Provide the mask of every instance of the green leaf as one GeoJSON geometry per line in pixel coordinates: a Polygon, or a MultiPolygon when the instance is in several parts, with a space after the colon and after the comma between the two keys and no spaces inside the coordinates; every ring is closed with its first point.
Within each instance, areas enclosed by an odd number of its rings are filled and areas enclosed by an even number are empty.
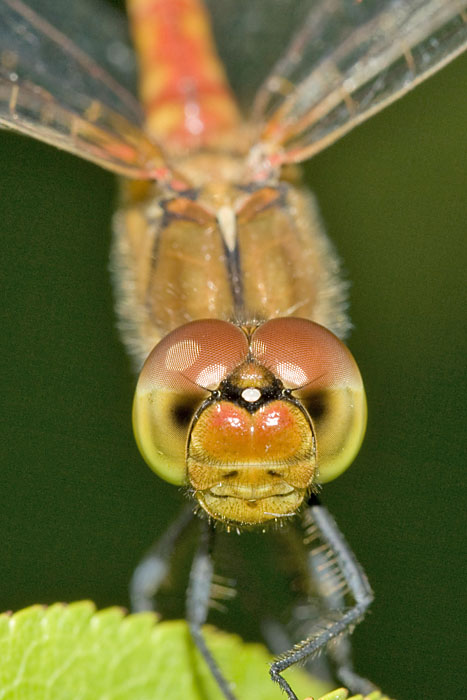
{"type": "Polygon", "coordinates": [[[347,689],[342,688],[332,691],[319,699],[320,700],[391,700],[390,698],[384,695],[379,691],[375,691],[370,694],[371,695],[363,696],[360,694],[349,697],[347,689]]]}
{"type": "MultiPolygon", "coordinates": [[[[58,604],[48,607],[36,605],[12,615],[0,614],[0,700],[224,700],[213,678],[193,644],[186,621],[157,622],[157,616],[151,613],[128,615],[121,609],[116,607],[97,612],[92,602],[84,601],[68,605],[58,604]]],[[[207,642],[225,675],[231,680],[237,697],[242,700],[283,700],[284,696],[269,678],[268,665],[271,659],[265,648],[258,644],[244,644],[239,637],[206,627],[207,642]]],[[[298,669],[292,669],[286,674],[299,697],[316,698],[328,691],[330,687],[298,669]]],[[[343,700],[349,696],[346,690],[340,689],[327,694],[322,700],[343,700]]],[[[379,695],[371,695],[367,700],[388,700],[379,695]]],[[[362,700],[359,695],[351,700],[362,700]]]]}
{"type": "MultiPolygon", "coordinates": [[[[149,613],[125,616],[124,611],[116,607],[97,612],[91,602],[80,602],[69,605],[57,604],[50,607],[34,606],[13,614],[0,616],[0,700],[7,700],[157,700],[223,700],[215,682],[193,645],[185,621],[157,622],[156,616],[149,613]]],[[[243,643],[238,637],[207,628],[207,641],[226,676],[233,681],[238,697],[244,700],[271,700],[283,698],[279,689],[274,687],[269,678],[268,667],[269,656],[263,646],[243,643]]],[[[301,696],[319,695],[329,689],[298,670],[289,673],[294,685],[301,696]]]]}

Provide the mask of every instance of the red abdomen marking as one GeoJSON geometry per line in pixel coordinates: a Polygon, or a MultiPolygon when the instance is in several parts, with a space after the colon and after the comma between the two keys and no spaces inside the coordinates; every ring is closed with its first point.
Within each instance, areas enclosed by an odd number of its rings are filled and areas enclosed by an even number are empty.
{"type": "Polygon", "coordinates": [[[147,131],[168,150],[177,151],[217,144],[224,134],[232,130],[239,123],[239,113],[217,55],[206,10],[199,0],[127,0],[127,7],[140,66],[140,96],[145,111],[147,131]]]}

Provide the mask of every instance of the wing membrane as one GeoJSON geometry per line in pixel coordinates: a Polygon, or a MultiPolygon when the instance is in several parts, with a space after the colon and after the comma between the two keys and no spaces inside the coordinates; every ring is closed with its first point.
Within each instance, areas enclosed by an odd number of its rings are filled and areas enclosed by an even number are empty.
{"type": "Polygon", "coordinates": [[[303,24],[310,9],[310,0],[204,0],[209,10],[218,52],[226,69],[229,80],[237,99],[245,114],[249,115],[255,95],[279,57],[284,53],[291,39],[303,24]]]}
{"type": "Polygon", "coordinates": [[[138,103],[131,90],[134,76],[134,64],[126,33],[126,20],[106,6],[81,0],[61,8],[51,0],[31,0],[27,5],[20,0],[0,0],[0,125],[24,133],[90,160],[115,172],[132,177],[152,177],[164,167],[164,161],[159,149],[147,139],[141,127],[142,116],[138,103]],[[69,37],[73,23],[75,36],[81,36],[81,46],[69,37]],[[67,35],[49,21],[49,16],[60,25],[60,8],[62,17],[61,23],[67,35]],[[96,46],[97,60],[84,50],[96,46]],[[102,33],[100,40],[94,39],[96,28],[102,33]]]}
{"type": "Polygon", "coordinates": [[[301,161],[310,157],[416,85],[464,50],[467,45],[467,6],[460,0],[320,0],[313,4],[303,25],[257,95],[253,112],[253,123],[264,123],[260,139],[272,161],[280,163],[301,161]]]}

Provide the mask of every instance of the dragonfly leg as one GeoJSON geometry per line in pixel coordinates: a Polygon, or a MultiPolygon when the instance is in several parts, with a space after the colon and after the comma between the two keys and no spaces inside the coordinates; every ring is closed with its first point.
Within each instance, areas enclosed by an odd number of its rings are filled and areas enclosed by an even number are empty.
{"type": "Polygon", "coordinates": [[[353,666],[350,641],[347,636],[342,636],[328,651],[334,663],[335,669],[335,673],[340,682],[354,693],[360,693],[366,696],[374,691],[378,690],[377,686],[367,679],[361,676],[354,670],[353,666]]]}
{"type": "Polygon", "coordinates": [[[130,597],[132,612],[151,611],[155,609],[155,596],[168,573],[171,556],[177,541],[194,516],[192,506],[186,506],[180,513],[178,517],[157,541],[153,545],[144,556],[136,568],[130,582],[130,597]]]}
{"type": "MultiPolygon", "coordinates": [[[[262,634],[266,642],[267,647],[273,655],[278,657],[282,655],[282,650],[292,647],[293,643],[289,631],[286,626],[273,619],[268,619],[262,622],[261,627],[262,634]]],[[[313,676],[325,682],[332,683],[335,677],[330,667],[329,660],[327,655],[319,655],[311,658],[305,664],[306,670],[313,676]]]]}
{"type": "Polygon", "coordinates": [[[223,694],[227,700],[236,700],[235,696],[229,688],[229,684],[222,674],[216,662],[208,648],[202,632],[202,626],[206,621],[210,602],[212,581],[214,573],[214,569],[212,553],[214,542],[214,530],[212,525],[205,520],[201,524],[202,529],[200,542],[193,561],[190,573],[190,579],[187,594],[187,617],[192,637],[223,694]]]}
{"type": "Polygon", "coordinates": [[[303,525],[308,552],[307,566],[310,578],[312,578],[325,602],[327,610],[313,627],[306,639],[279,656],[272,664],[270,670],[271,678],[280,685],[290,700],[297,700],[297,697],[281,673],[294,664],[314,656],[332,642],[329,648],[333,659],[337,665],[336,674],[353,692],[369,692],[375,689],[374,685],[354,672],[351,664],[349,644],[343,635],[352,631],[354,627],[363,617],[373,598],[373,594],[363,571],[327,509],[313,497],[303,519],[303,525]],[[351,596],[352,604],[347,604],[346,596],[351,596]]]}

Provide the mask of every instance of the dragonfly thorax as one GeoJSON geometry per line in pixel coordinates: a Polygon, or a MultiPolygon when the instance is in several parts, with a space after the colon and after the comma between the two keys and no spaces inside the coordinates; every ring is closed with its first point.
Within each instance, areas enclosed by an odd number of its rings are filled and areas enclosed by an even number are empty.
{"type": "MultiPolygon", "coordinates": [[[[211,154],[210,159],[223,177],[211,175],[203,184],[181,193],[168,192],[156,187],[142,190],[131,183],[124,185],[124,204],[115,217],[115,240],[113,258],[117,295],[117,307],[124,339],[139,369],[156,343],[169,332],[189,321],[206,318],[232,320],[243,324],[259,320],[293,315],[319,322],[342,338],[348,327],[346,308],[346,285],[339,278],[339,265],[331,245],[323,232],[314,199],[301,188],[283,181],[263,185],[228,179],[226,170],[232,166],[231,174],[240,172],[240,159],[211,154]]],[[[199,154],[190,159],[190,168],[208,155],[199,154]]]]}
{"type": "Polygon", "coordinates": [[[190,154],[178,159],[174,163],[174,169],[190,183],[195,188],[201,188],[207,185],[216,187],[217,185],[225,186],[225,184],[245,183],[246,163],[243,152],[231,153],[220,151],[199,151],[190,154]]]}

